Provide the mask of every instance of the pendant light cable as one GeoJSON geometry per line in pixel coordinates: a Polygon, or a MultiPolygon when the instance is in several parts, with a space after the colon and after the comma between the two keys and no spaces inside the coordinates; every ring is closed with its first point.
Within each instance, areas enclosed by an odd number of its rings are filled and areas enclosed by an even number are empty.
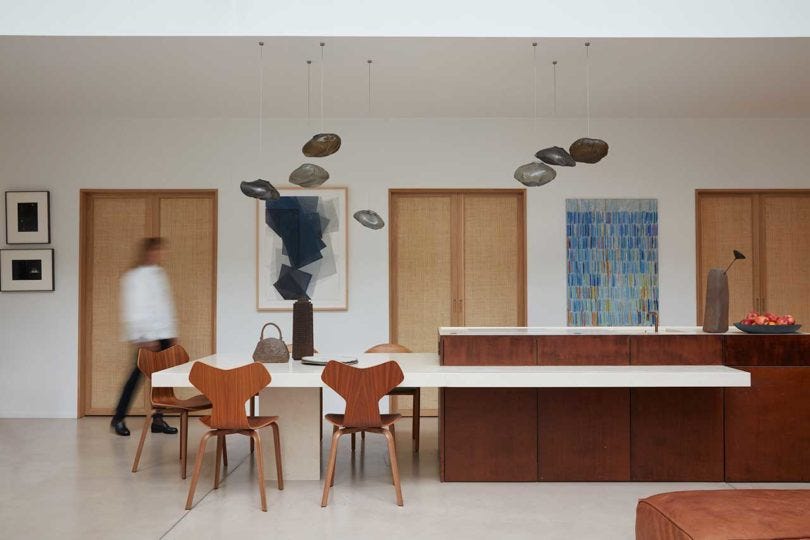
{"type": "Polygon", "coordinates": [[[589,52],[590,42],[585,42],[586,58],[586,136],[590,138],[590,69],[589,52]]]}
{"type": "Polygon", "coordinates": [[[557,115],[557,60],[552,61],[553,67],[553,114],[555,118],[557,115]]]}
{"type": "Polygon", "coordinates": [[[306,93],[307,99],[307,125],[311,124],[310,123],[311,117],[311,67],[312,61],[310,60],[306,60],[307,68],[307,89],[306,93]]]}
{"type": "Polygon", "coordinates": [[[259,69],[258,110],[258,143],[259,165],[261,166],[262,153],[263,147],[263,50],[264,42],[258,42],[259,48],[258,71],[259,69]]]}
{"type": "Polygon", "coordinates": [[[367,62],[368,66],[368,115],[371,116],[372,114],[372,60],[368,58],[367,62]]]}
{"type": "Polygon", "coordinates": [[[537,58],[536,54],[538,42],[532,42],[533,52],[533,134],[536,135],[537,113],[537,58]]]}
{"type": "Polygon", "coordinates": [[[324,52],[325,42],[320,42],[321,51],[320,80],[320,109],[321,131],[322,133],[324,130],[324,69],[325,57],[324,52]]]}

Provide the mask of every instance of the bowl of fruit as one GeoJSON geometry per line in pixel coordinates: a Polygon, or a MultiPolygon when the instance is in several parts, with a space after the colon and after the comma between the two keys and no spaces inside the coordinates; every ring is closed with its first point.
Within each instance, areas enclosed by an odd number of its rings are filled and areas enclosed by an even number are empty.
{"type": "Polygon", "coordinates": [[[749,312],[743,320],[733,324],[741,331],[754,334],[783,334],[794,333],[798,331],[801,325],[796,323],[793,315],[786,315],[780,316],[770,312],[762,314],[755,312],[749,312]]]}

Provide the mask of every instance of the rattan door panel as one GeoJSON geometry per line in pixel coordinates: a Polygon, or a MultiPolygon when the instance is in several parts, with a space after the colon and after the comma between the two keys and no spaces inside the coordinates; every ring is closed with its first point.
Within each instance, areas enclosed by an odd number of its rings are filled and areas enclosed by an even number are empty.
{"type": "MultiPolygon", "coordinates": [[[[122,387],[135,365],[133,350],[124,339],[120,318],[120,299],[119,284],[121,275],[132,265],[135,258],[137,242],[150,233],[151,217],[150,198],[141,196],[119,197],[98,197],[94,198],[90,206],[91,211],[89,264],[87,270],[90,284],[89,295],[86,299],[89,315],[87,356],[89,381],[86,403],[86,414],[111,414],[115,407],[122,387]]],[[[143,385],[133,399],[132,414],[144,414],[143,385]]]]}

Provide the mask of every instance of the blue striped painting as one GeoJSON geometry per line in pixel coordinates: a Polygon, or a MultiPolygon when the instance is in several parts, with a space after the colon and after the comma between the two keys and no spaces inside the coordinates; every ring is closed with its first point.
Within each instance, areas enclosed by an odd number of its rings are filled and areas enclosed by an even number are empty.
{"type": "Polygon", "coordinates": [[[647,314],[658,311],[658,215],[656,199],[566,199],[567,270],[567,322],[569,326],[633,326],[651,324],[647,314]]]}

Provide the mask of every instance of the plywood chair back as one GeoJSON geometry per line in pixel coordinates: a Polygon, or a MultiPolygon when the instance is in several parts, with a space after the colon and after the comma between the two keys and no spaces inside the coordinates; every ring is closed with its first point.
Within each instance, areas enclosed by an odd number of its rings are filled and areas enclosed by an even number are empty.
{"type": "Polygon", "coordinates": [[[406,347],[398,344],[390,343],[384,343],[373,346],[364,352],[369,353],[411,353],[412,351],[406,347]]]}
{"type": "Polygon", "coordinates": [[[197,361],[192,367],[189,377],[190,382],[204,394],[212,402],[212,412],[209,425],[212,429],[241,430],[251,429],[245,409],[245,402],[270,383],[272,377],[262,363],[253,363],[227,370],[220,369],[197,361]]]}
{"type": "Polygon", "coordinates": [[[382,427],[382,422],[379,407],[379,400],[403,381],[404,375],[399,365],[393,361],[366,368],[358,368],[334,361],[329,361],[322,374],[322,381],[344,398],[346,402],[346,409],[344,417],[344,425],[352,427],[382,427]]]}
{"type": "MultiPolygon", "coordinates": [[[[137,363],[139,370],[151,381],[152,373],[159,371],[189,362],[189,356],[186,350],[180,345],[174,345],[164,350],[157,352],[142,348],[139,349],[137,363]]],[[[151,399],[152,403],[158,403],[170,401],[176,399],[173,388],[169,387],[151,389],[151,399]]]]}

